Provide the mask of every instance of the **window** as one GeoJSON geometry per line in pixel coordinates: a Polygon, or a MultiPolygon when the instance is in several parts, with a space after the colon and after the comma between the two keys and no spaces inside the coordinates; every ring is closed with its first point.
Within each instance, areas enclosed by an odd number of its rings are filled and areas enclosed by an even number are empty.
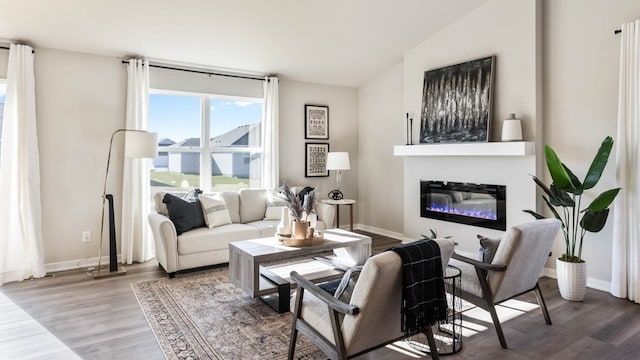
{"type": "Polygon", "coordinates": [[[262,156],[261,136],[262,114],[262,99],[252,98],[238,98],[159,90],[151,90],[149,106],[149,130],[158,133],[159,143],[158,157],[154,160],[150,176],[152,193],[163,190],[189,189],[198,187],[205,191],[231,191],[248,187],[260,187],[262,156]]]}
{"type": "Polygon", "coordinates": [[[6,96],[6,80],[4,79],[0,79],[0,154],[2,150],[2,133],[3,125],[4,107],[6,96]]]}

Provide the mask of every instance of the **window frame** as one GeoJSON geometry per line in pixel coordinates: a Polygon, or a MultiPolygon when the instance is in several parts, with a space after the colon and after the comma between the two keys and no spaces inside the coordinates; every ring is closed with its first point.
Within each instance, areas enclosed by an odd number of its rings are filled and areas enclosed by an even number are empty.
{"type": "MultiPolygon", "coordinates": [[[[259,98],[214,94],[176,90],[149,88],[149,95],[184,96],[200,98],[200,119],[201,121],[200,146],[176,146],[171,148],[171,152],[178,153],[188,153],[199,152],[200,167],[199,188],[205,192],[212,192],[212,168],[210,159],[215,149],[230,153],[240,153],[261,154],[261,161],[264,161],[264,145],[262,139],[260,139],[260,147],[255,147],[211,146],[211,136],[210,132],[211,122],[211,115],[210,111],[211,103],[211,99],[220,99],[232,101],[244,101],[258,103],[262,104],[262,116],[260,120],[261,128],[261,135],[265,131],[264,126],[264,98],[259,98]],[[208,176],[201,176],[204,174],[208,174],[208,176]]],[[[262,183],[262,179],[260,179],[260,186],[262,183]]]]}

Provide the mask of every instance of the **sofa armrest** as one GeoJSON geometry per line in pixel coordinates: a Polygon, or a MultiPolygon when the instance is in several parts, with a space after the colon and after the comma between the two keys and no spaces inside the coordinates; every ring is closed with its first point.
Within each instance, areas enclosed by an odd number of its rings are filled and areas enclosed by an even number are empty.
{"type": "Polygon", "coordinates": [[[148,216],[149,224],[152,230],[154,239],[156,258],[165,271],[170,274],[175,273],[178,269],[177,236],[175,226],[171,220],[166,216],[158,213],[153,213],[148,216]]]}
{"type": "Polygon", "coordinates": [[[334,206],[325,203],[317,202],[315,206],[316,213],[318,217],[318,219],[324,222],[326,229],[330,229],[334,227],[335,211],[334,206]]]}

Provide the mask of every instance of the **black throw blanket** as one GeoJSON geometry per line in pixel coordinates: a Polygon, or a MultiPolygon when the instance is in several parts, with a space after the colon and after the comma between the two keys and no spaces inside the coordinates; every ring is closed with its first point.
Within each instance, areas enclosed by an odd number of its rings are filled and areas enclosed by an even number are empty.
{"type": "Polygon", "coordinates": [[[401,315],[401,329],[408,337],[421,332],[428,327],[440,321],[446,320],[447,306],[442,269],[440,248],[436,242],[431,240],[421,240],[391,248],[390,250],[395,252],[402,258],[402,292],[401,315]]]}

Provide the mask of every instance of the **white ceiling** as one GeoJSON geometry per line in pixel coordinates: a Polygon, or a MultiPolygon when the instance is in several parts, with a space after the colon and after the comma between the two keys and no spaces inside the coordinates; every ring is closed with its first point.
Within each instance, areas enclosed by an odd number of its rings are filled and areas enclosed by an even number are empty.
{"type": "Polygon", "coordinates": [[[488,0],[180,0],[0,0],[0,39],[25,41],[33,46],[123,57],[133,55],[174,63],[186,63],[221,69],[233,69],[264,74],[275,73],[282,78],[337,85],[356,87],[401,61],[404,53],[488,0]]]}

